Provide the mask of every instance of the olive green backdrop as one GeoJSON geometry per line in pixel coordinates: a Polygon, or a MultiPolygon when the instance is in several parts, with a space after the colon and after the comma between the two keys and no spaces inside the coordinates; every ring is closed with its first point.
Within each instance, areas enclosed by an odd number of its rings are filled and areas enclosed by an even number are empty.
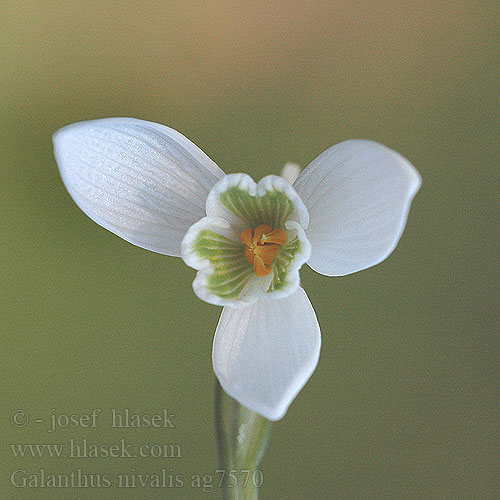
{"type": "Polygon", "coordinates": [[[392,2],[309,1],[271,2],[212,1],[90,2],[44,0],[37,2],[4,1],[0,10],[1,280],[1,499],[220,499],[220,490],[190,486],[193,474],[213,476],[217,467],[213,431],[211,345],[220,309],[197,300],[190,287],[195,272],[178,260],[136,248],[96,225],[75,206],[62,185],[52,154],[51,134],[66,123],[98,117],[131,116],[171,125],[196,143],[227,172],[249,172],[256,180],[293,160],[304,166],[326,148],[347,138],[370,138],[396,149],[411,160],[424,178],[399,246],[385,263],[344,278],[326,278],[304,268],[301,277],[322,327],[323,345],[320,365],[283,420],[274,426],[271,445],[263,461],[262,499],[362,500],[367,499],[463,500],[500,498],[498,470],[499,432],[498,236],[499,88],[498,1],[392,2]],[[70,438],[91,443],[178,444],[181,458],[14,458],[10,444],[67,444],[70,438]],[[56,473],[110,474],[112,488],[60,490],[13,486],[10,474],[56,473]],[[175,428],[110,429],[110,413],[113,408],[141,414],[170,411],[175,428]],[[183,475],[184,486],[177,488],[116,488],[116,475],[134,473],[166,473],[183,475]],[[97,428],[69,428],[48,432],[52,415],[90,414],[96,408],[103,410],[97,428]]]}

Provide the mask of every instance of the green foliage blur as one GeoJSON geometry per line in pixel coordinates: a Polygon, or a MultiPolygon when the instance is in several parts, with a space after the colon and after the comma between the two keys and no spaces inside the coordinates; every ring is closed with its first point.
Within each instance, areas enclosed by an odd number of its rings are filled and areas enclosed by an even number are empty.
{"type": "Polygon", "coordinates": [[[326,278],[305,268],[301,278],[319,318],[324,344],[318,369],[283,419],[273,429],[270,446],[262,464],[264,480],[261,499],[374,500],[480,500],[498,498],[499,355],[498,286],[499,87],[498,2],[350,2],[346,1],[274,2],[213,1],[89,2],[42,0],[35,2],[4,1],[0,10],[1,281],[2,473],[0,497],[21,500],[220,498],[220,491],[191,484],[192,475],[212,477],[217,467],[213,425],[213,381],[211,345],[220,309],[197,300],[190,288],[195,272],[178,260],[136,248],[96,225],[76,207],[62,185],[52,153],[51,133],[67,123],[100,117],[130,116],[163,123],[180,131],[199,146],[227,172],[247,172],[257,180],[293,160],[304,166],[329,146],[348,138],[369,138],[388,145],[410,159],[423,176],[423,187],[415,199],[401,243],[387,260],[374,268],[344,278],[326,278]],[[10,443],[67,443],[70,438],[97,443],[167,443],[181,446],[181,458],[14,458],[10,443]],[[15,469],[37,474],[42,468],[48,473],[154,474],[162,470],[185,477],[182,488],[16,488],[9,479],[15,469]],[[112,429],[109,425],[111,408],[139,413],[174,413],[174,429],[112,429]],[[71,427],[48,433],[52,415],[89,414],[97,407],[103,411],[97,428],[71,427]],[[24,410],[31,420],[21,429],[9,423],[13,411],[24,410]]]}

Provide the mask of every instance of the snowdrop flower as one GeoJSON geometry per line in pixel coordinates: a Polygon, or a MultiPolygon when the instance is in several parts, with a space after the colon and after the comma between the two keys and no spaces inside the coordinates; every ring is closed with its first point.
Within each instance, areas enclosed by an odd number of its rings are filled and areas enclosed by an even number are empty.
{"type": "Polygon", "coordinates": [[[315,313],[304,290],[300,287],[299,270],[304,263],[322,275],[343,276],[370,267],[382,261],[392,252],[402,233],[411,202],[420,185],[420,177],[410,163],[397,153],[377,143],[363,140],[350,140],[327,149],[297,176],[298,166],[286,165],[284,178],[270,175],[257,182],[244,173],[226,175],[207,155],[181,134],[165,126],[129,118],[111,118],[78,123],[63,128],[54,135],[55,155],[64,184],[77,205],[94,221],[133,244],[163,254],[182,258],[186,264],[198,270],[192,287],[198,297],[212,304],[224,306],[216,331],[213,347],[213,368],[224,390],[241,404],[271,420],[280,419],[316,367],[320,350],[320,330],[315,313]]]}

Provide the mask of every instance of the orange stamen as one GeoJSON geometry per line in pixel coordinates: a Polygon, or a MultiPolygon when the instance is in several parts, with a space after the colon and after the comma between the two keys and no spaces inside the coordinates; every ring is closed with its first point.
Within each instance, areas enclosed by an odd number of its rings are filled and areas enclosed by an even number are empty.
{"type": "Polygon", "coordinates": [[[245,257],[254,267],[254,272],[259,277],[267,276],[271,271],[271,265],[280,247],[286,243],[287,237],[286,232],[282,229],[276,228],[263,224],[254,229],[246,229],[240,234],[241,241],[245,246],[244,253],[245,257]]]}

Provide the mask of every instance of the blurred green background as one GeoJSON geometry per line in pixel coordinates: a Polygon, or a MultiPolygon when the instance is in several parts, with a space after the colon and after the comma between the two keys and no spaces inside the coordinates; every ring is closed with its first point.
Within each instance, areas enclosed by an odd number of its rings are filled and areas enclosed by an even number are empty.
{"type": "Polygon", "coordinates": [[[213,475],[217,465],[213,431],[211,345],[220,309],[197,300],[190,287],[195,273],[180,261],[136,248],[96,225],[76,207],[62,185],[52,153],[51,133],[67,123],[99,117],[131,116],[170,125],[191,139],[227,172],[249,172],[256,180],[292,160],[305,166],[324,149],[347,138],[370,138],[392,147],[411,160],[423,176],[423,187],[415,199],[403,239],[388,260],[373,268],[344,278],[325,278],[305,268],[301,279],[317,312],[324,340],[319,368],[273,431],[271,445],[261,465],[265,476],[261,499],[398,499],[463,500],[500,498],[499,461],[500,438],[498,301],[499,61],[500,3],[484,1],[440,2],[382,2],[314,1],[265,2],[217,1],[87,2],[44,0],[33,2],[3,0],[0,12],[0,96],[2,288],[1,315],[2,433],[0,498],[23,500],[220,498],[220,491],[191,487],[191,475],[213,475]],[[159,472],[162,468],[186,478],[184,488],[79,489],[15,488],[9,479],[12,471],[59,473],[129,474],[159,472]],[[66,443],[69,438],[97,443],[172,443],[181,446],[182,458],[99,459],[14,458],[9,443],[66,443]],[[109,429],[111,408],[139,413],[167,411],[174,414],[175,429],[109,429]],[[89,414],[95,407],[103,410],[99,428],[47,431],[52,414],[89,414]],[[31,419],[22,429],[9,424],[12,411],[24,409],[31,419]]]}

